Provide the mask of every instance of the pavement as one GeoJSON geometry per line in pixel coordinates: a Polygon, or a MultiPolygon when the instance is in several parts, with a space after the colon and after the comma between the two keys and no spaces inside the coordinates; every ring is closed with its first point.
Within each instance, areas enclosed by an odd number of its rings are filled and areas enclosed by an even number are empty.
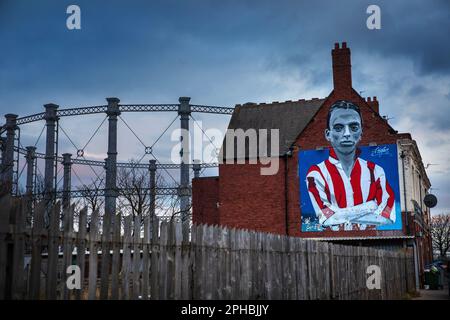
{"type": "Polygon", "coordinates": [[[420,290],[420,297],[415,298],[412,300],[450,300],[449,290],[447,286],[445,286],[444,289],[438,290],[420,290]]]}

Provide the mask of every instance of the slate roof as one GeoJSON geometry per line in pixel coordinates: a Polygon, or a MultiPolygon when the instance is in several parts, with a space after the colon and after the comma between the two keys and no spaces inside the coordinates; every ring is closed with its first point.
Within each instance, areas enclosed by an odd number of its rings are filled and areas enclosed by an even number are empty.
{"type": "MultiPolygon", "coordinates": [[[[252,128],[257,130],[262,129],[267,129],[270,137],[270,129],[279,129],[279,147],[278,154],[270,152],[270,142],[268,142],[269,150],[268,155],[284,155],[289,149],[289,148],[319,109],[325,100],[323,99],[314,98],[310,100],[303,99],[296,101],[274,102],[269,104],[263,103],[258,104],[252,103],[247,103],[243,105],[236,105],[227,129],[241,129],[245,131],[252,128]]],[[[222,146],[222,151],[226,152],[226,137],[222,146]]],[[[248,158],[248,147],[246,147],[246,158],[248,158]]],[[[235,149],[234,158],[236,158],[236,144],[235,149]]]]}

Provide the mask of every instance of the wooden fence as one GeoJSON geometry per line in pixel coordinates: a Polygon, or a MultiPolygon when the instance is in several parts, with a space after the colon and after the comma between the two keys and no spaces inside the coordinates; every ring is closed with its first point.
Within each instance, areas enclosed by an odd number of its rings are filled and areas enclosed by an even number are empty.
{"type": "Polygon", "coordinates": [[[58,203],[50,211],[49,219],[45,219],[45,206],[41,203],[36,205],[31,227],[26,224],[27,208],[26,201],[2,197],[0,201],[0,299],[395,299],[404,297],[408,291],[414,291],[414,267],[411,253],[402,251],[394,252],[362,247],[343,246],[277,235],[195,224],[192,228],[189,241],[183,242],[181,223],[144,219],[117,215],[110,221],[111,233],[101,231],[105,226],[97,212],[89,214],[85,208],[77,212],[75,224],[73,207],[61,211],[58,203]],[[68,290],[66,283],[68,275],[65,271],[70,264],[80,266],[82,289],[68,290]],[[374,264],[381,268],[381,289],[368,290],[366,283],[368,276],[366,268],[374,264]]]}

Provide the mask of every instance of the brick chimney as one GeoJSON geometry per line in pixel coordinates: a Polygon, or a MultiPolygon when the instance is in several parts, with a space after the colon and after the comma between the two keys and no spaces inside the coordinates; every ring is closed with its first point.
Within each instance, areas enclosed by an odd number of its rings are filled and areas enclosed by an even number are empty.
{"type": "Polygon", "coordinates": [[[335,43],[335,47],[332,51],[332,57],[333,79],[334,89],[335,93],[340,94],[347,94],[351,92],[352,88],[351,65],[350,50],[347,46],[346,42],[342,42],[342,47],[339,46],[339,43],[335,43]]]}
{"type": "Polygon", "coordinates": [[[369,96],[366,100],[366,101],[371,108],[377,113],[379,114],[379,103],[376,96],[374,96],[372,100],[369,96]]]}

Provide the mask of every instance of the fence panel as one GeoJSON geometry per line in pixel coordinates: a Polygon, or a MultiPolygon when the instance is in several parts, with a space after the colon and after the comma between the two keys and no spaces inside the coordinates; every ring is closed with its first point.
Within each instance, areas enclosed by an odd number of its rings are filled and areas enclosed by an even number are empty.
{"type": "Polygon", "coordinates": [[[111,217],[110,227],[103,225],[98,210],[93,211],[88,225],[88,209],[83,207],[78,214],[79,220],[74,224],[75,211],[73,206],[64,209],[61,222],[60,202],[49,208],[42,202],[35,205],[31,230],[28,230],[26,220],[28,206],[25,200],[2,197],[0,201],[0,296],[4,298],[23,299],[40,299],[44,292],[47,299],[107,299],[240,299],[401,299],[406,293],[415,289],[414,264],[411,250],[388,251],[364,247],[354,247],[244,230],[230,229],[217,226],[193,225],[189,241],[183,240],[181,221],[163,221],[160,226],[156,217],[142,219],[141,215],[124,217],[123,237],[120,213],[111,217]],[[76,246],[76,264],[80,267],[81,289],[76,291],[68,290],[66,283],[68,266],[72,264],[74,246],[76,246]],[[381,267],[381,290],[369,290],[366,285],[367,277],[366,270],[369,265],[376,265],[381,267]],[[29,272],[25,268],[25,259],[31,259],[29,272]],[[48,233],[44,226],[46,214],[49,224],[48,233]],[[88,268],[88,280],[85,286],[85,268],[88,268]],[[112,259],[108,259],[111,253],[104,248],[112,248],[112,259]],[[103,234],[100,239],[100,226],[103,226],[103,234]],[[143,220],[143,238],[141,238],[141,225],[143,220]]]}

